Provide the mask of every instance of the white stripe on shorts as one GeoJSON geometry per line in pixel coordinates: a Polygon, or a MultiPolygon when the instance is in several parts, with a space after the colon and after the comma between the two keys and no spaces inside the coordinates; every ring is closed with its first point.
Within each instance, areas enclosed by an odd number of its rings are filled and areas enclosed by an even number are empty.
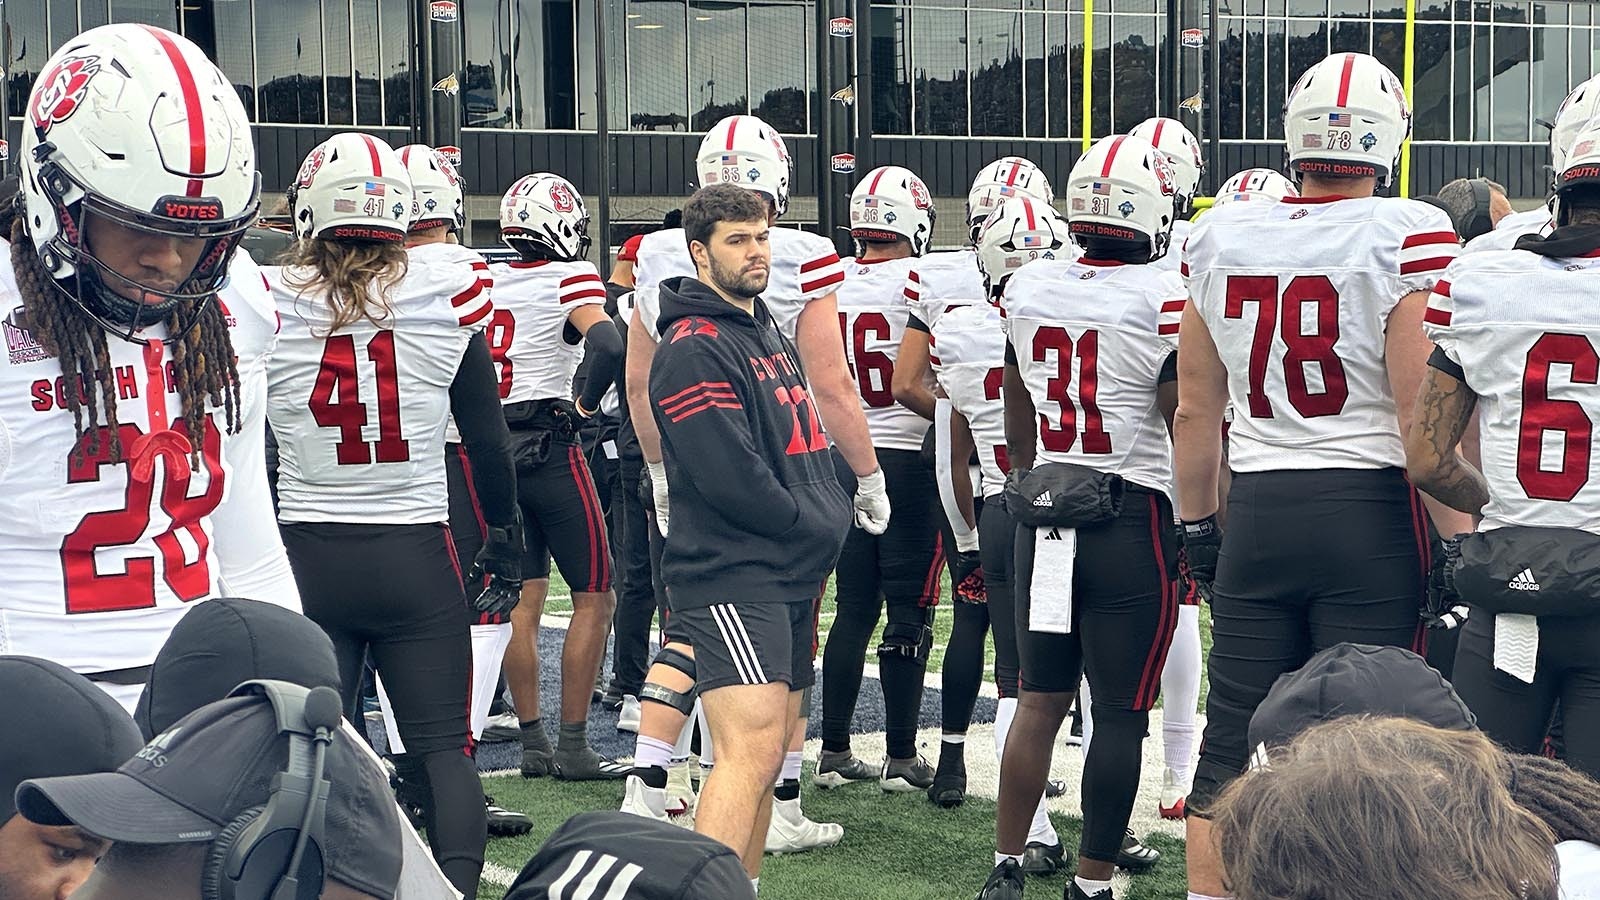
{"type": "Polygon", "coordinates": [[[709,609],[744,684],[764,684],[768,682],[756,652],[736,608],[730,604],[712,604],[709,609]]]}

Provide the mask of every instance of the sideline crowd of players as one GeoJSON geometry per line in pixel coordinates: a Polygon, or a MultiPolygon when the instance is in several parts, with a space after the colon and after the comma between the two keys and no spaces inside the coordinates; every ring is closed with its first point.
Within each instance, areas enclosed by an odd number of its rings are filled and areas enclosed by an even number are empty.
{"type": "MultiPolygon", "coordinates": [[[[178,720],[234,685],[150,724],[191,644],[226,630],[214,597],[250,597],[284,608],[248,621],[305,650],[235,674],[295,680],[305,696],[257,687],[274,711],[304,707],[300,736],[326,747],[340,716],[360,724],[368,682],[380,697],[399,807],[425,830],[436,871],[467,899],[476,896],[488,834],[524,834],[532,823],[484,798],[473,754],[506,685],[525,777],[624,781],[623,813],[688,824],[736,853],[754,890],[765,854],[826,849],[846,834],[801,810],[802,751],[821,651],[819,789],[869,782],[953,808],[966,798],[966,740],[992,633],[1000,787],[994,864],[978,900],[1020,899],[1026,876],[1072,871],[1067,900],[1111,900],[1113,871],[1148,872],[1161,856],[1129,830],[1151,710],[1163,701],[1161,817],[1187,820],[1190,898],[1230,896],[1212,810],[1243,807],[1259,709],[1278,680],[1342,643],[1410,648],[1451,679],[1484,733],[1517,754],[1555,745],[1577,771],[1600,776],[1595,593],[1600,512],[1587,491],[1599,364],[1585,288],[1600,250],[1600,80],[1576,88],[1555,117],[1549,209],[1513,216],[1491,182],[1449,186],[1429,202],[1386,197],[1411,118],[1399,79],[1370,55],[1340,52],[1307,70],[1286,99],[1287,169],[1237,172],[1200,216],[1201,145],[1178,121],[1158,117],[1095,143],[1067,173],[1061,211],[1045,171],[1009,156],[977,172],[966,201],[966,247],[933,253],[935,208],[925,182],[899,165],[868,171],[848,202],[855,256],[841,259],[827,238],[776,225],[788,210],[792,162],[782,137],[754,116],[724,118],[703,137],[682,222],[634,241],[608,284],[589,261],[589,217],[576,187],[556,173],[531,173],[508,187],[498,212],[507,262],[464,248],[463,178],[438,151],[342,132],[308,154],[287,194],[294,244],[270,262],[236,251],[262,204],[248,120],[229,82],[194,44],[157,28],[115,24],[73,38],[46,65],[28,100],[20,174],[0,195],[9,392],[0,402],[0,524],[10,576],[0,592],[0,652],[65,666],[16,674],[60,686],[81,675],[144,724],[142,761],[181,757],[178,720]],[[1083,837],[1073,863],[1047,815],[1051,755],[1069,715],[1081,720],[1083,837]],[[554,741],[540,715],[539,627],[554,562],[572,589],[554,741]],[[954,590],[937,761],[919,755],[916,730],[944,572],[954,590]],[[604,699],[638,737],[631,765],[602,757],[588,743],[588,717],[611,633],[617,657],[604,699]],[[887,727],[884,760],[856,757],[850,732],[873,635],[887,727]],[[1197,742],[1202,602],[1209,604],[1214,642],[1203,743],[1197,742]],[[816,642],[823,587],[834,577],[837,612],[824,647],[816,642]],[[662,649],[647,661],[650,626],[659,612],[662,649]]],[[[46,826],[82,825],[71,788],[41,783],[0,804],[46,826]]],[[[354,865],[327,874],[365,895],[394,896],[354,865]]],[[[260,701],[195,714],[242,728],[260,701]]],[[[345,779],[362,765],[337,741],[345,779]]]]}

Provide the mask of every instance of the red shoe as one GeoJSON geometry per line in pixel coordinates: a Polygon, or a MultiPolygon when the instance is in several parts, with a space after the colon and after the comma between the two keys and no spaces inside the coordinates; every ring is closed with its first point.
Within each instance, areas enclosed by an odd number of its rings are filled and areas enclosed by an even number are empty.
{"type": "Polygon", "coordinates": [[[1186,791],[1183,785],[1178,784],[1175,773],[1169,768],[1164,771],[1163,787],[1158,804],[1158,808],[1161,818],[1171,820],[1180,820],[1184,818],[1186,805],[1186,791]]]}

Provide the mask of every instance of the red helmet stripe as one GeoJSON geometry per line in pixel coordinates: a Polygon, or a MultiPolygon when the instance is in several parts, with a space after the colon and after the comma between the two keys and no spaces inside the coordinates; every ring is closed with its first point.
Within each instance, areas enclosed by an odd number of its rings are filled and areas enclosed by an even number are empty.
{"type": "Polygon", "coordinates": [[[1157,118],[1155,128],[1152,137],[1151,143],[1159,149],[1160,143],[1166,120],[1165,118],[1157,118]]]}
{"type": "MultiPolygon", "coordinates": [[[[193,74],[180,49],[167,32],[150,26],[142,26],[155,38],[170,61],[178,78],[189,133],[190,149],[189,171],[192,176],[203,174],[206,170],[206,144],[205,125],[199,91],[193,74]]],[[[196,177],[190,177],[186,189],[186,196],[199,197],[203,190],[203,179],[196,177]]]]}
{"type": "Polygon", "coordinates": [[[370,135],[362,134],[361,136],[368,149],[374,177],[381,177],[382,173],[381,157],[374,140],[370,135]]]}
{"type": "Polygon", "coordinates": [[[1101,177],[1109,177],[1112,173],[1112,169],[1115,158],[1121,146],[1125,139],[1125,136],[1117,136],[1113,141],[1108,151],[1102,168],[1101,177]]]}
{"type": "Polygon", "coordinates": [[[1030,199],[1026,197],[1022,197],[1026,218],[1027,228],[1033,230],[1037,227],[1035,218],[1030,199]]]}
{"type": "Polygon", "coordinates": [[[726,144],[725,149],[731,151],[735,149],[735,133],[740,120],[740,117],[733,117],[730,121],[726,139],[726,144]]]}
{"type": "Polygon", "coordinates": [[[1007,186],[1014,186],[1015,181],[1019,173],[1020,167],[1020,161],[1013,161],[1011,168],[1007,176],[1006,183],[1007,186]]]}
{"type": "Polygon", "coordinates": [[[409,145],[400,150],[400,158],[403,164],[409,167],[409,157],[411,153],[411,146],[409,145]]]}
{"type": "Polygon", "coordinates": [[[876,194],[878,187],[880,181],[886,171],[886,167],[878,169],[872,181],[868,187],[867,194],[876,194]]]}
{"type": "Polygon", "coordinates": [[[1347,52],[1344,59],[1340,83],[1336,99],[1336,105],[1342,108],[1347,105],[1352,78],[1353,70],[1357,54],[1347,52]]]}

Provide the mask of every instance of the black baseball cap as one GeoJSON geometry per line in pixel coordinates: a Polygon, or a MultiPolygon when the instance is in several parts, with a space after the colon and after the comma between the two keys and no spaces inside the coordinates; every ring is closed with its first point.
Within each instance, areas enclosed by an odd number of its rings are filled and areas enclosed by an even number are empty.
{"type": "Polygon", "coordinates": [[[147,742],[196,709],[228,696],[241,682],[258,679],[280,680],[307,688],[326,686],[338,691],[341,685],[335,653],[330,639],[316,623],[294,611],[260,601],[235,598],[219,598],[194,605],[176,625],[152,665],[149,677],[133,717],[147,742]]]}
{"type": "Polygon", "coordinates": [[[581,881],[593,884],[596,894],[623,900],[754,900],[756,895],[738,855],[723,843],[671,824],[616,811],[581,813],[561,824],[524,868],[505,895],[505,900],[538,900],[559,895],[561,886],[581,881]]]}
{"type": "Polygon", "coordinates": [[[1249,747],[1271,749],[1288,744],[1303,731],[1319,723],[1350,715],[1401,717],[1452,730],[1475,730],[1476,718],[1444,678],[1418,655],[1402,648],[1340,642],[1320,652],[1298,670],[1279,677],[1253,715],[1248,728],[1249,747]]]}
{"type": "MultiPolygon", "coordinates": [[[[42,825],[72,825],[113,842],[140,844],[208,843],[216,839],[233,820],[268,801],[272,779],[286,767],[290,740],[279,732],[274,708],[264,695],[234,696],[200,708],[157,736],[114,772],[23,781],[16,794],[17,811],[29,820],[42,825]]],[[[351,730],[340,728],[327,749],[325,775],[331,786],[326,812],[323,850],[327,876],[343,885],[384,900],[395,898],[402,862],[401,825],[388,781],[381,767],[364,757],[351,730]]]]}
{"type": "Polygon", "coordinates": [[[32,657],[0,655],[0,721],[9,725],[0,731],[0,826],[17,811],[12,800],[18,784],[27,779],[113,771],[139,751],[144,742],[127,711],[88,679],[56,663],[32,657]],[[48,726],[51,738],[45,741],[29,723],[48,726]]]}

